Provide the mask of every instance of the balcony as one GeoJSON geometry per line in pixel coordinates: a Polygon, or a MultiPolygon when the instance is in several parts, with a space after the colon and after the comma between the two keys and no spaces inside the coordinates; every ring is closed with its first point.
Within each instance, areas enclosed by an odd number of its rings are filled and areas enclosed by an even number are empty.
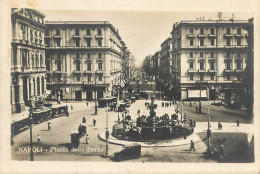
{"type": "Polygon", "coordinates": [[[217,72],[216,69],[209,69],[208,72],[211,73],[216,73],[217,72]]]}
{"type": "Polygon", "coordinates": [[[187,34],[187,38],[195,38],[195,34],[187,34]]]}
{"type": "Polygon", "coordinates": [[[224,57],[224,59],[232,59],[232,57],[224,57]]]}
{"type": "Polygon", "coordinates": [[[74,70],[73,73],[76,74],[81,74],[83,72],[80,70],[74,70]]]}
{"type": "Polygon", "coordinates": [[[198,69],[198,72],[201,73],[205,73],[207,71],[204,69],[198,69]]]}
{"type": "Polygon", "coordinates": [[[238,73],[242,73],[244,71],[241,69],[235,69],[235,72],[238,73]]]}
{"type": "Polygon", "coordinates": [[[80,39],[82,37],[78,34],[74,34],[73,37],[73,39],[80,39]]]}
{"type": "Polygon", "coordinates": [[[233,35],[229,33],[227,33],[223,35],[225,36],[223,37],[229,38],[233,37],[233,35]]]}
{"type": "Polygon", "coordinates": [[[240,33],[241,34],[235,34],[236,39],[237,38],[240,38],[244,36],[240,33]]]}
{"type": "Polygon", "coordinates": [[[198,57],[198,61],[203,60],[207,59],[205,58],[207,57],[198,57]]]}
{"type": "Polygon", "coordinates": [[[195,69],[191,68],[189,70],[188,68],[188,73],[195,73],[197,71],[195,69]]]}
{"type": "Polygon", "coordinates": [[[91,39],[92,37],[92,35],[85,34],[84,37],[86,39],[91,39]]]}
{"type": "Polygon", "coordinates": [[[208,57],[208,60],[211,61],[216,60],[216,57],[208,57]]]}
{"type": "Polygon", "coordinates": [[[87,74],[92,74],[92,70],[85,70],[84,73],[87,74]]]}
{"type": "Polygon", "coordinates": [[[98,39],[102,39],[103,37],[103,35],[102,34],[99,34],[95,35],[95,38],[98,39]]]}
{"type": "Polygon", "coordinates": [[[209,34],[208,37],[211,38],[216,38],[216,34],[209,34]]]}
{"type": "Polygon", "coordinates": [[[198,34],[198,38],[205,38],[206,36],[206,34],[198,34]]]}
{"type": "Polygon", "coordinates": [[[46,39],[50,39],[52,37],[48,35],[47,37],[45,34],[44,38],[46,39]]]}
{"type": "Polygon", "coordinates": [[[226,73],[230,73],[234,71],[231,69],[224,69],[225,74],[226,73]]]}
{"type": "Polygon", "coordinates": [[[61,39],[61,35],[54,35],[53,38],[56,39],[61,39]]]}
{"type": "Polygon", "coordinates": [[[62,74],[62,70],[55,70],[54,73],[57,74],[62,74]]]}

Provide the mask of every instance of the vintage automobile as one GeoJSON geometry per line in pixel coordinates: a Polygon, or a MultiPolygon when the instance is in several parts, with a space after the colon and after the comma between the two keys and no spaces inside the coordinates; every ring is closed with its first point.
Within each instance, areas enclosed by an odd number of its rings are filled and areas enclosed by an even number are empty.
{"type": "Polygon", "coordinates": [[[134,143],[129,145],[124,145],[122,150],[119,152],[114,153],[114,158],[112,158],[116,161],[120,161],[130,159],[140,158],[141,154],[141,145],[137,144],[138,143],[134,143]]]}

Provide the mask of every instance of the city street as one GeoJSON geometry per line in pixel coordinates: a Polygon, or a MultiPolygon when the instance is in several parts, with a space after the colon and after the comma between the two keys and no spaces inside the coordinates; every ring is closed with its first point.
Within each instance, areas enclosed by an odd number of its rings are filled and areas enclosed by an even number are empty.
{"type": "MultiPolygon", "coordinates": [[[[40,147],[38,152],[34,153],[34,160],[39,161],[47,160],[60,161],[112,161],[108,158],[103,158],[99,155],[105,154],[105,142],[98,138],[98,133],[105,131],[106,123],[106,108],[98,108],[98,114],[94,116],[94,104],[92,101],[88,106],[84,103],[68,103],[70,113],[70,117],[61,117],[50,120],[51,124],[51,130],[47,131],[47,122],[36,125],[33,126],[33,139],[34,147],[40,147]],[[86,144],[85,137],[81,138],[80,143],[80,149],[69,152],[65,149],[70,145],[70,133],[77,130],[79,125],[82,121],[83,116],[85,116],[87,121],[87,132],[89,136],[89,144],[86,144]],[[41,144],[37,144],[37,135],[40,135],[41,139],[41,144]],[[93,118],[97,121],[96,126],[93,126],[93,118]],[[73,105],[73,110],[71,110],[71,104],[73,105]]],[[[133,161],[148,162],[153,161],[176,162],[217,162],[217,161],[206,159],[203,154],[207,148],[207,140],[195,143],[196,151],[197,152],[189,151],[190,146],[189,144],[171,147],[151,147],[147,148],[143,147],[141,158],[127,161],[133,161]]],[[[223,133],[219,132],[215,134],[213,132],[211,140],[217,146],[220,138],[224,137],[229,140],[227,143],[229,147],[236,146],[238,143],[247,141],[247,136],[243,133],[235,132],[229,132],[225,131],[226,127],[236,128],[236,120],[239,119],[241,124],[240,129],[244,129],[242,125],[251,123],[246,111],[234,110],[220,106],[210,106],[211,122],[216,122],[221,121],[223,124],[223,133]],[[216,135],[216,139],[214,139],[214,135],[216,135]]],[[[21,147],[29,147],[29,130],[26,131],[14,137],[15,144],[12,147],[12,159],[17,160],[30,160],[30,155],[29,151],[21,147]]],[[[208,116],[206,113],[200,114],[195,113],[194,104],[193,107],[189,107],[189,103],[184,102],[184,111],[188,116],[199,124],[199,122],[208,122],[208,116]]],[[[137,100],[129,109],[131,117],[133,118],[137,117],[137,110],[140,109],[142,114],[148,114],[148,111],[144,105],[145,100],[137,100]]],[[[157,115],[159,116],[165,113],[169,113],[173,112],[176,106],[173,106],[166,108],[160,106],[161,101],[157,100],[158,108],[156,111],[157,115]]],[[[114,112],[108,112],[108,127],[111,128],[116,122],[118,118],[118,113],[113,111],[114,112]]],[[[121,150],[123,148],[119,145],[109,144],[109,154],[113,156],[113,153],[121,150]]],[[[206,112],[207,102],[203,102],[201,111],[206,112]]],[[[217,129],[216,123],[212,123],[212,131],[217,129]]],[[[206,138],[206,132],[201,135],[201,139],[206,138]]],[[[231,161],[235,159],[228,159],[231,161]]],[[[207,128],[205,125],[205,131],[207,128]]]]}

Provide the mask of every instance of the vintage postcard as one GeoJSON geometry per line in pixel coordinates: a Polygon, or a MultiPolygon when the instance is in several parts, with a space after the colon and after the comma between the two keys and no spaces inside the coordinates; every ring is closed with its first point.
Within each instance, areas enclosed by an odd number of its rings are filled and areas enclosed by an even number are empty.
{"type": "MultiPolygon", "coordinates": [[[[244,8],[237,4],[238,11],[234,8],[222,11],[216,9],[208,10],[203,7],[194,11],[187,1],[188,10],[181,11],[177,9],[161,8],[148,9],[143,5],[148,3],[139,2],[141,6],[123,3],[119,6],[106,8],[96,1],[94,6],[85,8],[72,6],[63,8],[41,4],[41,1],[30,2],[25,6],[18,4],[6,5],[8,9],[5,14],[6,29],[5,44],[8,50],[3,68],[4,79],[8,79],[7,91],[1,86],[2,93],[9,93],[3,96],[10,96],[10,100],[5,100],[2,105],[5,123],[5,137],[10,159],[9,167],[5,167],[5,171],[54,172],[62,173],[79,171],[97,173],[152,173],[158,170],[156,166],[161,166],[161,173],[177,171],[185,173],[195,173],[191,166],[201,173],[234,172],[239,165],[253,166],[244,172],[252,173],[260,171],[255,168],[258,153],[256,145],[258,123],[255,117],[257,102],[255,85],[256,71],[255,49],[258,14],[254,9],[244,8]],[[17,169],[25,163],[33,168],[17,169]],[[101,166],[108,168],[100,170],[101,166]],[[41,166],[47,166],[44,170],[41,166]],[[146,165],[146,169],[140,168],[146,165]]],[[[226,5],[237,5],[230,2],[226,5]]],[[[174,3],[168,1],[165,5],[174,3]]]]}

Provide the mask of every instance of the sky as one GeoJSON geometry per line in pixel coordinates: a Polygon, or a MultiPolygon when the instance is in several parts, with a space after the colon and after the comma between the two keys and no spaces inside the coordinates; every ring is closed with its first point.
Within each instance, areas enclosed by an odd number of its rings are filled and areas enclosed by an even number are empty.
{"type": "MultiPolygon", "coordinates": [[[[62,10],[44,9],[39,10],[45,14],[45,21],[108,21],[116,28],[118,28],[121,37],[130,51],[134,55],[137,65],[141,65],[144,58],[148,55],[153,55],[155,52],[160,50],[160,46],[162,42],[171,36],[170,33],[172,29],[173,24],[182,20],[194,20],[197,18],[211,19],[212,20],[217,19],[218,12],[181,12],[153,11],[114,11],[72,10],[62,10]]],[[[244,12],[242,13],[234,13],[234,19],[241,20],[246,20],[252,17],[254,13],[244,12]]],[[[232,12],[222,12],[222,19],[227,20],[232,18],[232,12]]]]}

